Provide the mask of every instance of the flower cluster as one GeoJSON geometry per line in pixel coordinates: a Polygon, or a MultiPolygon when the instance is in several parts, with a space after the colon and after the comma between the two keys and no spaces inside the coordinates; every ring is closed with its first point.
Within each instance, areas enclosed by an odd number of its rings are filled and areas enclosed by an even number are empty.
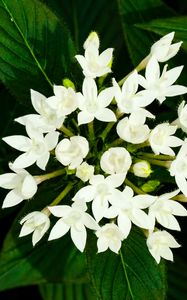
{"type": "Polygon", "coordinates": [[[180,246],[166,229],[173,230],[180,230],[179,224],[175,216],[187,216],[187,210],[176,199],[185,201],[187,194],[187,138],[182,139],[176,136],[178,129],[187,133],[187,106],[183,100],[178,109],[178,118],[171,123],[166,122],[154,125],[156,116],[148,109],[155,99],[162,105],[166,98],[187,93],[187,87],[175,84],[184,66],[179,66],[168,70],[168,65],[164,65],[162,69],[160,64],[172,58],[179,50],[181,42],[172,44],[174,33],[170,33],[163,37],[152,46],[149,54],[132,72],[119,82],[114,78],[105,85],[107,75],[112,72],[113,49],[109,48],[100,53],[99,49],[100,43],[97,33],[92,32],[84,43],[85,55],[75,55],[76,59],[81,66],[84,77],[81,91],[77,91],[73,83],[69,79],[64,80],[64,86],[53,85],[54,95],[48,98],[36,91],[31,90],[31,100],[36,113],[23,116],[15,119],[19,123],[25,127],[27,137],[19,134],[2,138],[8,145],[22,152],[9,166],[12,172],[0,175],[0,187],[10,190],[3,202],[3,208],[14,206],[25,200],[32,198],[37,192],[38,185],[42,182],[58,176],[65,176],[67,185],[60,195],[44,207],[42,211],[34,211],[25,216],[20,223],[22,225],[20,237],[31,234],[34,246],[50,228],[50,220],[51,214],[58,219],[50,231],[49,240],[61,238],[69,231],[73,242],[80,251],[84,251],[87,237],[87,229],[91,229],[96,236],[98,252],[102,252],[109,249],[117,254],[120,250],[123,240],[127,238],[133,226],[141,227],[146,236],[148,249],[158,264],[162,257],[169,260],[174,260],[171,249],[180,246]],[[170,191],[165,184],[164,194],[152,187],[148,179],[154,172],[154,165],[166,168],[173,181],[174,191],[170,191]],[[24,169],[36,163],[39,169],[46,170],[50,156],[54,158],[59,166],[57,170],[43,175],[33,176],[24,169]],[[141,183],[146,183],[147,190],[136,184],[138,177],[141,183]],[[63,200],[64,204],[59,203],[63,200]]]}

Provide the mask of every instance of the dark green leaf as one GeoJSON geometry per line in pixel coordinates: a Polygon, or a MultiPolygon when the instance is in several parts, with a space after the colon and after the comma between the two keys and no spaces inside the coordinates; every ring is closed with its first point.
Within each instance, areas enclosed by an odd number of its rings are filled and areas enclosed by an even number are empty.
{"type": "Polygon", "coordinates": [[[94,295],[93,294],[90,286],[86,284],[67,283],[65,284],[54,284],[40,285],[39,289],[42,296],[44,300],[96,300],[94,295]]]}
{"type": "Polygon", "coordinates": [[[69,33],[64,25],[46,6],[37,0],[16,0],[12,1],[4,0],[0,0],[0,78],[13,94],[20,100],[30,102],[29,91],[31,88],[47,94],[51,93],[53,83],[60,84],[62,79],[66,74],[75,53],[74,46],[69,33]]]}
{"type": "Polygon", "coordinates": [[[159,19],[154,19],[144,24],[138,24],[137,27],[139,27],[148,31],[154,32],[161,35],[164,35],[170,32],[175,31],[175,37],[176,41],[183,41],[182,48],[187,51],[187,16],[178,16],[180,17],[175,17],[159,19]]]}
{"type": "MultiPolygon", "coordinates": [[[[43,208],[47,204],[56,197],[56,192],[57,186],[53,184],[48,185],[43,184],[40,188],[40,190],[32,200],[28,202],[15,221],[6,238],[4,244],[0,257],[0,291],[19,286],[43,283],[60,283],[64,281],[78,282],[78,283],[87,281],[87,277],[85,269],[85,256],[82,254],[74,247],[69,235],[54,241],[48,242],[45,237],[33,248],[31,240],[31,235],[24,237],[18,238],[21,227],[18,221],[29,212],[43,208]]],[[[58,181],[58,186],[61,184],[58,181]]]]}
{"type": "Polygon", "coordinates": [[[87,252],[87,258],[89,274],[97,295],[97,299],[102,300],[108,299],[115,300],[129,300],[131,299],[136,300],[140,299],[153,300],[160,300],[165,299],[166,290],[164,265],[162,263],[158,266],[148,251],[145,243],[145,239],[140,231],[132,231],[127,240],[125,240],[121,249],[121,253],[117,255],[109,251],[95,255],[95,249],[94,244],[89,245],[87,252]]]}
{"type": "Polygon", "coordinates": [[[181,258],[176,256],[175,259],[175,263],[173,264],[169,264],[168,267],[168,299],[171,300],[177,300],[186,299],[187,291],[187,263],[181,258]]]}
{"type": "Polygon", "coordinates": [[[157,17],[164,17],[173,16],[173,12],[160,0],[141,0],[143,1],[135,0],[117,0],[123,28],[124,35],[128,48],[131,59],[134,66],[136,66],[149,52],[151,46],[154,41],[154,35],[150,33],[143,32],[143,31],[135,27],[135,23],[143,23],[157,17]]]}

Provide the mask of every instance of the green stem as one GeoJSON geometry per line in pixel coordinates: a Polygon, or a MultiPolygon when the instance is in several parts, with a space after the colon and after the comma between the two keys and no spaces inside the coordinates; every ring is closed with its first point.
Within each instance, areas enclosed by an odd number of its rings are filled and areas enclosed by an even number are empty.
{"type": "Polygon", "coordinates": [[[177,195],[171,199],[174,200],[182,202],[187,202],[187,196],[186,198],[184,194],[180,194],[178,195],[177,195]]]}
{"type": "Polygon", "coordinates": [[[74,135],[71,130],[70,130],[66,127],[63,125],[62,125],[59,130],[62,132],[66,135],[70,137],[74,136],[74,135]]]}
{"type": "Polygon", "coordinates": [[[167,168],[169,168],[172,162],[173,161],[163,161],[156,159],[148,159],[149,163],[155,165],[161,166],[167,168]]]}
{"type": "Polygon", "coordinates": [[[160,160],[174,160],[175,158],[175,156],[163,155],[158,155],[151,153],[147,153],[141,152],[137,154],[141,156],[141,159],[151,158],[160,160]]]}
{"type": "Polygon", "coordinates": [[[4,6],[11,19],[14,23],[18,31],[23,39],[35,62],[38,67],[51,87],[53,87],[53,84],[52,83],[45,72],[40,63],[36,57],[33,51],[25,37],[19,26],[16,22],[11,12],[5,2],[2,0],[4,6]]]}
{"type": "Polygon", "coordinates": [[[53,172],[47,174],[41,175],[37,175],[33,177],[36,179],[36,180],[38,184],[39,184],[44,181],[47,180],[54,178],[63,174],[65,174],[65,169],[59,169],[61,170],[57,170],[53,172]]]}
{"type": "Polygon", "coordinates": [[[129,291],[130,294],[132,299],[134,300],[133,292],[132,291],[130,282],[128,276],[125,263],[123,257],[121,250],[119,252],[122,264],[123,269],[125,274],[125,279],[126,277],[127,284],[129,291]]]}
{"type": "Polygon", "coordinates": [[[73,183],[69,183],[66,187],[53,201],[50,205],[50,206],[54,206],[58,204],[59,204],[59,203],[69,192],[73,187],[73,183]]]}
{"type": "Polygon", "coordinates": [[[117,83],[121,86],[129,76],[130,75],[136,70],[138,72],[144,69],[145,69],[146,66],[149,59],[149,55],[143,59],[135,69],[134,69],[128,74],[117,83]]]}
{"type": "Polygon", "coordinates": [[[112,128],[115,124],[115,122],[112,122],[108,123],[106,127],[100,135],[100,136],[104,142],[106,138],[106,137],[112,128]]]}
{"type": "Polygon", "coordinates": [[[94,128],[93,121],[89,123],[88,122],[88,126],[89,138],[90,138],[91,142],[93,142],[95,138],[94,128]]]}
{"type": "Polygon", "coordinates": [[[124,182],[125,182],[125,184],[132,188],[136,194],[141,194],[139,195],[143,194],[147,194],[139,188],[126,178],[124,182]]]}
{"type": "Polygon", "coordinates": [[[114,147],[120,145],[124,143],[124,140],[123,140],[119,138],[117,139],[107,146],[107,148],[114,147]]]}

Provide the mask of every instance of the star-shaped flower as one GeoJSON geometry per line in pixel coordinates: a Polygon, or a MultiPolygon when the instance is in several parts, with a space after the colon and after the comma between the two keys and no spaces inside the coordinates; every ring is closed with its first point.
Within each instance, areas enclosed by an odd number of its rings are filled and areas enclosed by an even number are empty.
{"type": "Polygon", "coordinates": [[[51,213],[55,216],[59,218],[60,218],[56,223],[52,229],[50,233],[49,240],[57,239],[63,236],[70,230],[70,232],[71,238],[76,247],[77,247],[82,253],[84,249],[86,244],[86,240],[87,236],[86,227],[93,230],[97,230],[98,229],[98,225],[96,221],[87,213],[86,214],[87,207],[85,203],[83,202],[77,201],[72,204],[72,206],[65,205],[61,205],[48,207],[51,213]]]}
{"type": "Polygon", "coordinates": [[[15,173],[7,173],[0,175],[0,187],[11,190],[7,195],[4,200],[3,203],[2,208],[10,207],[18,204],[24,200],[32,198],[37,191],[37,185],[36,181],[33,176],[23,169],[18,169],[14,168],[12,164],[9,164],[9,168],[15,173]]]}
{"type": "Polygon", "coordinates": [[[162,257],[167,260],[173,261],[173,254],[170,248],[177,248],[181,246],[179,245],[171,234],[164,230],[162,231],[157,231],[150,233],[147,240],[147,244],[149,251],[156,261],[159,264],[161,257],[162,257]]]}
{"type": "Polygon", "coordinates": [[[141,75],[139,75],[139,81],[140,85],[144,87],[146,90],[151,91],[154,96],[156,100],[157,98],[161,104],[166,98],[166,97],[170,97],[180,95],[187,93],[187,89],[185,86],[179,85],[173,85],[173,84],[178,78],[183,68],[183,66],[176,67],[171,69],[172,70],[167,71],[167,65],[165,65],[162,73],[160,76],[160,68],[159,64],[157,60],[153,55],[147,64],[145,74],[145,78],[141,75]]]}
{"type": "Polygon", "coordinates": [[[113,92],[113,87],[110,87],[103,90],[98,94],[97,88],[96,84],[94,80],[90,78],[85,78],[83,82],[83,86],[82,95],[81,93],[77,93],[78,101],[78,106],[81,111],[78,115],[78,123],[79,125],[89,123],[95,119],[105,122],[114,122],[116,121],[116,117],[113,111],[107,108],[106,108],[111,102],[114,95],[113,92]]]}

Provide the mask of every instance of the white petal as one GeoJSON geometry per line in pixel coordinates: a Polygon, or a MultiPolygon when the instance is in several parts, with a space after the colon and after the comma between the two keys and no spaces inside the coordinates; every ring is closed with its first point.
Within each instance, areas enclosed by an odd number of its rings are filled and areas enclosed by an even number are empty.
{"type": "Polygon", "coordinates": [[[110,88],[107,88],[101,91],[99,95],[97,100],[98,102],[99,107],[103,107],[103,108],[108,106],[111,102],[114,96],[114,88],[112,87],[108,87],[110,88]]]}
{"type": "Polygon", "coordinates": [[[162,247],[164,248],[160,249],[160,254],[162,258],[163,256],[163,258],[168,260],[173,261],[173,254],[170,248],[168,247],[162,247]]]}
{"type": "Polygon", "coordinates": [[[177,175],[176,177],[175,175],[175,179],[178,186],[182,193],[187,197],[187,182],[184,176],[177,175]]]}
{"type": "Polygon", "coordinates": [[[62,219],[59,219],[56,223],[52,229],[50,233],[48,241],[49,240],[57,239],[63,236],[69,231],[70,227],[70,226],[65,223],[62,219]]]}
{"type": "Polygon", "coordinates": [[[24,224],[21,229],[19,236],[20,237],[26,236],[27,235],[33,232],[34,230],[34,228],[30,226],[27,226],[27,224],[24,224]]]}
{"type": "Polygon", "coordinates": [[[2,138],[2,140],[6,142],[7,144],[16,149],[20,151],[23,151],[24,152],[29,150],[31,146],[31,140],[27,137],[19,135],[13,135],[15,136],[10,136],[2,138]]]}
{"type": "Polygon", "coordinates": [[[86,212],[83,216],[83,222],[86,227],[93,230],[98,230],[99,226],[95,220],[87,213],[86,212]]]}
{"type": "Polygon", "coordinates": [[[17,157],[15,161],[13,163],[13,167],[17,169],[25,168],[29,166],[30,166],[35,163],[37,158],[35,154],[32,152],[28,152],[24,153],[17,157]]]}
{"type": "Polygon", "coordinates": [[[138,208],[140,209],[144,209],[149,207],[156,199],[156,197],[155,196],[147,195],[138,195],[134,197],[132,201],[133,201],[133,205],[138,208]]]}
{"type": "Polygon", "coordinates": [[[75,199],[81,199],[85,201],[85,202],[89,202],[93,200],[94,196],[94,189],[91,185],[87,185],[89,186],[86,186],[80,189],[76,194],[72,200],[75,201],[77,200],[75,199]]]}
{"type": "Polygon", "coordinates": [[[108,208],[108,201],[106,200],[102,200],[102,202],[100,198],[95,198],[92,203],[92,211],[95,218],[98,223],[104,216],[105,214],[105,212],[108,208]]]}
{"type": "Polygon", "coordinates": [[[71,236],[72,240],[77,248],[82,252],[83,252],[86,244],[86,239],[87,235],[86,230],[84,226],[83,225],[80,231],[74,229],[74,227],[71,227],[71,236]]]}
{"type": "Polygon", "coordinates": [[[172,214],[179,216],[187,216],[187,211],[185,207],[184,207],[179,203],[173,200],[169,200],[169,205],[172,209],[172,214]]]}
{"type": "Polygon", "coordinates": [[[37,190],[37,185],[35,179],[31,175],[27,175],[24,180],[22,184],[22,187],[21,192],[24,198],[25,199],[29,199],[33,197],[37,190]]]}
{"type": "Polygon", "coordinates": [[[0,187],[7,189],[12,189],[16,187],[16,184],[17,180],[16,180],[18,177],[18,175],[13,173],[8,173],[0,175],[0,187]]]}
{"type": "Polygon", "coordinates": [[[160,69],[159,64],[155,57],[153,56],[152,56],[147,65],[145,73],[145,76],[149,83],[150,83],[154,82],[153,83],[159,79],[160,75],[160,69]]]}
{"type": "Polygon", "coordinates": [[[171,97],[184,94],[187,93],[187,88],[185,86],[179,85],[173,85],[168,87],[167,88],[165,94],[165,96],[170,97],[171,97]]]}
{"type": "Polygon", "coordinates": [[[104,66],[109,64],[112,58],[113,48],[109,48],[105,50],[99,55],[99,63],[104,66]]]}
{"type": "Polygon", "coordinates": [[[109,175],[110,176],[106,177],[106,180],[105,180],[108,185],[113,187],[115,188],[121,186],[125,179],[126,175],[126,173],[124,174],[125,173],[121,173],[117,174],[109,175]]]}
{"type": "Polygon", "coordinates": [[[118,221],[118,225],[120,229],[124,235],[124,239],[125,238],[129,235],[131,228],[131,222],[129,218],[125,214],[121,214],[118,216],[117,223],[118,221]]]}
{"type": "Polygon", "coordinates": [[[151,229],[152,224],[150,224],[149,216],[143,211],[139,209],[134,208],[132,211],[132,212],[130,216],[132,222],[139,227],[149,229],[151,229]]]}
{"type": "Polygon", "coordinates": [[[78,125],[86,124],[92,122],[94,118],[94,115],[86,111],[82,111],[78,113],[78,125]]]}
{"type": "Polygon", "coordinates": [[[102,237],[100,237],[99,239],[98,237],[97,243],[98,253],[103,252],[107,250],[109,245],[108,244],[108,240],[106,238],[102,237]]]}
{"type": "Polygon", "coordinates": [[[47,230],[44,232],[42,231],[41,233],[41,230],[36,228],[33,233],[32,238],[32,242],[33,246],[35,246],[43,236],[47,230]]]}
{"type": "Polygon", "coordinates": [[[164,213],[162,214],[158,214],[157,213],[156,218],[158,222],[159,223],[163,226],[169,229],[174,230],[180,231],[180,227],[178,222],[174,216],[172,215],[165,215],[164,213]]]}
{"type": "Polygon", "coordinates": [[[31,101],[34,108],[40,115],[42,111],[42,105],[43,103],[46,99],[46,97],[40,93],[36,91],[31,89],[30,91],[31,93],[31,101]]]}
{"type": "Polygon", "coordinates": [[[15,190],[11,190],[7,195],[4,200],[3,203],[2,208],[5,208],[14,206],[18,204],[24,200],[22,195],[15,190]]]}
{"type": "Polygon", "coordinates": [[[173,68],[171,70],[167,71],[166,75],[167,73],[167,75],[164,82],[165,85],[168,86],[172,85],[177,79],[180,75],[184,66],[181,66],[173,68]]]}
{"type": "Polygon", "coordinates": [[[47,134],[46,135],[44,139],[47,145],[48,145],[48,149],[49,151],[53,150],[56,146],[58,142],[59,135],[60,133],[55,131],[53,132],[51,132],[47,134]]]}
{"type": "Polygon", "coordinates": [[[86,101],[95,101],[93,100],[97,99],[97,86],[94,79],[90,78],[85,78],[83,82],[83,93],[84,97],[88,100],[86,101]]]}
{"type": "Polygon", "coordinates": [[[70,206],[66,205],[59,205],[55,206],[49,206],[48,208],[49,210],[54,216],[59,217],[64,217],[68,214],[69,214],[72,209],[70,206]]]}
{"type": "Polygon", "coordinates": [[[83,70],[84,69],[85,69],[87,65],[85,57],[82,55],[76,55],[75,57],[79,63],[83,70]]]}
{"type": "Polygon", "coordinates": [[[117,120],[115,115],[113,111],[107,108],[104,108],[100,110],[95,114],[96,119],[97,119],[104,122],[115,122],[117,120]]]}
{"type": "Polygon", "coordinates": [[[47,164],[50,156],[49,152],[47,152],[45,153],[37,159],[36,163],[39,168],[43,170],[45,170],[47,164]]]}

